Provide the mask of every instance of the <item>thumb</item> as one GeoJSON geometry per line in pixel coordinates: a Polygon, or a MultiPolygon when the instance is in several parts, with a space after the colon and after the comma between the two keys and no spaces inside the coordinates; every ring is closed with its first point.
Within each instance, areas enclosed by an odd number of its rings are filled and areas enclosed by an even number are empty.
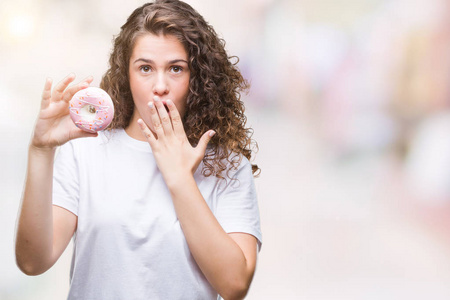
{"type": "Polygon", "coordinates": [[[205,153],[207,146],[210,141],[215,134],[216,132],[212,130],[210,130],[208,131],[202,135],[196,148],[203,154],[205,153]]]}
{"type": "Polygon", "coordinates": [[[70,135],[70,139],[74,139],[86,137],[96,137],[98,136],[98,132],[94,133],[87,132],[77,128],[78,129],[73,130],[70,135]]]}

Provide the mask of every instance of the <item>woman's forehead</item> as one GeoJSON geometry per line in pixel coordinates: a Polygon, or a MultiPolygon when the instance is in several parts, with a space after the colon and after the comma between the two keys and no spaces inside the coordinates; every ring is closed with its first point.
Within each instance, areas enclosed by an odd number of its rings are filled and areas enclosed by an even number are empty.
{"type": "Polygon", "coordinates": [[[179,40],[176,36],[168,34],[164,35],[162,34],[156,35],[151,33],[147,33],[137,37],[134,45],[131,57],[136,59],[138,55],[139,56],[155,56],[171,60],[176,59],[183,59],[187,60],[188,54],[183,44],[179,40]]]}

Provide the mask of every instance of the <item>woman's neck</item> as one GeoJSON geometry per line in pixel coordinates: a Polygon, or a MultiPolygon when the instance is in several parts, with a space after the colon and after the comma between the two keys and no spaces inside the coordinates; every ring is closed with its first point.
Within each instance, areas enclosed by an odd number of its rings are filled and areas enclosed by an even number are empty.
{"type": "Polygon", "coordinates": [[[137,121],[140,117],[138,113],[135,111],[132,116],[129,124],[125,129],[125,131],[130,137],[140,141],[146,141],[146,139],[138,125],[137,121]]]}

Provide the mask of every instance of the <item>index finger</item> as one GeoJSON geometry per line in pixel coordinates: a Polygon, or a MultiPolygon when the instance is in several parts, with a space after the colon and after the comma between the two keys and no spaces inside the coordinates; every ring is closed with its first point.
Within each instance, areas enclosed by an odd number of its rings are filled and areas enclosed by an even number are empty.
{"type": "Polygon", "coordinates": [[[56,99],[53,99],[56,101],[61,100],[63,92],[67,87],[75,78],[75,74],[72,73],[67,76],[60,82],[57,85],[55,89],[55,95],[56,99]]]}
{"type": "Polygon", "coordinates": [[[71,100],[75,93],[82,89],[87,88],[92,81],[93,81],[93,77],[91,75],[76,85],[70,86],[72,87],[67,88],[63,94],[62,99],[67,102],[68,102],[71,100]]]}
{"type": "Polygon", "coordinates": [[[181,117],[178,110],[175,105],[173,101],[167,99],[166,103],[167,107],[168,107],[175,135],[180,136],[185,136],[185,133],[181,117]]]}

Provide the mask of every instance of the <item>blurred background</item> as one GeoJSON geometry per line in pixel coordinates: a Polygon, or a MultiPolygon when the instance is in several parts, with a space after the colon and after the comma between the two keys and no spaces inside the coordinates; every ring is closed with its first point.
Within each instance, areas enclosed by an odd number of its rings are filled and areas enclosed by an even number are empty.
{"type": "MultiPolygon", "coordinates": [[[[187,2],[197,9],[226,41],[229,54],[240,56],[239,68],[252,85],[251,92],[243,97],[247,107],[248,125],[252,127],[260,149],[255,161],[263,169],[260,178],[256,179],[264,239],[256,274],[247,299],[450,299],[450,83],[450,3],[445,0],[193,0],[187,2]]],[[[107,65],[112,39],[128,16],[142,1],[88,0],[1,0],[0,5],[0,203],[0,300],[65,299],[69,285],[71,245],[53,268],[41,276],[31,277],[22,274],[15,265],[13,244],[15,225],[25,175],[28,143],[39,106],[41,93],[46,76],[58,81],[71,72],[76,72],[78,81],[89,75],[96,77],[92,86],[98,86],[107,65]]]]}

